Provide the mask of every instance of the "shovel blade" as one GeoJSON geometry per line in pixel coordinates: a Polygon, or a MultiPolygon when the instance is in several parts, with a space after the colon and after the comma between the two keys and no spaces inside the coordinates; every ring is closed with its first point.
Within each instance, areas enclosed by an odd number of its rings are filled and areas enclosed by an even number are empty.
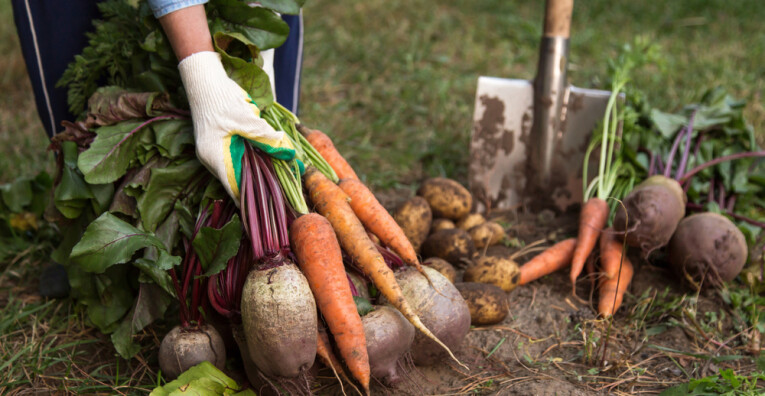
{"type": "Polygon", "coordinates": [[[561,112],[561,130],[556,136],[550,184],[529,189],[529,135],[532,129],[534,95],[533,82],[528,80],[479,77],[475,103],[474,118],[470,149],[469,185],[480,211],[513,209],[528,203],[535,208],[548,207],[564,211],[572,205],[580,204],[583,198],[582,162],[593,130],[603,117],[610,92],[606,91],[568,87],[561,112]]]}

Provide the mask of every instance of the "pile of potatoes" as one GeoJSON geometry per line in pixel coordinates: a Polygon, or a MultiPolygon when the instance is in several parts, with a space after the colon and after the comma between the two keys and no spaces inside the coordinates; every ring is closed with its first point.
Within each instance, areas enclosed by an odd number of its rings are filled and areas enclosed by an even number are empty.
{"type": "Polygon", "coordinates": [[[472,325],[486,325],[501,322],[509,313],[509,303],[506,292],[510,291],[518,285],[520,274],[517,263],[501,249],[495,249],[501,253],[491,252],[488,247],[501,243],[506,237],[505,229],[496,222],[485,219],[483,215],[473,212],[473,198],[467,189],[456,181],[445,178],[432,178],[424,181],[415,196],[406,201],[395,210],[394,217],[420,256],[424,259],[422,264],[438,271],[454,284],[468,303],[472,325]]]}

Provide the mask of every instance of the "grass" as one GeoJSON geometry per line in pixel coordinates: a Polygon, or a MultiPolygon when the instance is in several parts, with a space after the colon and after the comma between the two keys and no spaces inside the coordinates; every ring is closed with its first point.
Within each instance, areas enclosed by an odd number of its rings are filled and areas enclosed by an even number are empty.
{"type": "MultiPolygon", "coordinates": [[[[301,119],[332,134],[340,149],[373,186],[382,189],[415,182],[428,175],[447,175],[465,181],[476,81],[479,74],[512,78],[532,78],[535,72],[543,2],[489,0],[480,2],[409,0],[372,0],[363,2],[341,1],[308,1],[305,9],[306,37],[301,119]]],[[[569,78],[577,86],[602,88],[609,60],[617,53],[618,48],[640,34],[651,38],[664,49],[664,67],[647,69],[637,73],[634,84],[645,90],[654,106],[670,111],[697,100],[706,89],[721,84],[737,97],[748,99],[747,115],[763,140],[765,119],[762,95],[765,88],[765,30],[760,27],[765,10],[757,0],[730,2],[725,1],[639,2],[624,0],[594,0],[575,3],[569,78]]]]}
{"type": "Polygon", "coordinates": [[[109,339],[87,324],[83,310],[78,309],[68,300],[45,300],[36,293],[36,280],[39,270],[45,263],[45,250],[31,246],[4,263],[0,264],[0,364],[0,394],[6,395],[25,394],[31,389],[37,392],[51,392],[59,394],[123,394],[145,393],[152,389],[157,377],[156,370],[150,367],[145,357],[141,355],[131,361],[122,360],[117,356],[109,339]]]}
{"type": "MultiPolygon", "coordinates": [[[[512,78],[533,78],[541,28],[542,2],[495,0],[476,1],[388,0],[351,1],[308,0],[305,9],[306,24],[301,119],[309,125],[329,132],[352,165],[376,190],[411,186],[425,176],[444,175],[465,181],[476,81],[480,74],[512,78]]],[[[765,140],[765,31],[762,27],[765,11],[759,0],[687,0],[680,2],[640,2],[625,0],[594,0],[577,2],[573,22],[569,80],[582,87],[603,88],[608,62],[622,45],[637,35],[647,36],[663,47],[663,65],[637,72],[634,84],[644,90],[654,106],[670,112],[699,99],[704,90],[719,85],[748,102],[745,114],[756,129],[761,143],[765,140]]],[[[44,253],[26,251],[7,263],[0,263],[0,393],[21,393],[30,388],[63,393],[139,393],[151,388],[157,377],[143,357],[127,362],[116,357],[108,339],[89,327],[69,301],[45,301],[35,295],[35,281],[45,260],[44,253]]],[[[44,152],[48,142],[39,120],[17,40],[9,1],[0,4],[0,90],[0,183],[51,168],[52,157],[44,152]]],[[[694,300],[664,296],[645,307],[636,300],[632,332],[661,331],[657,326],[680,327],[701,344],[709,337],[724,341],[716,326],[725,311],[707,310],[693,317],[683,312],[697,313],[694,300]]],[[[744,330],[754,321],[746,316],[750,306],[742,304],[743,319],[729,313],[727,317],[744,330]]],[[[594,325],[583,329],[590,341],[602,334],[594,325]]],[[[689,358],[702,369],[701,358],[689,358]]]]}

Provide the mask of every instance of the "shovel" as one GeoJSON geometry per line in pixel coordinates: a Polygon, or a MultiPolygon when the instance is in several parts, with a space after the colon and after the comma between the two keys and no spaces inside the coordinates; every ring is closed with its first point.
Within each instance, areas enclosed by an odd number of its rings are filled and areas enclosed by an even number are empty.
{"type": "Polygon", "coordinates": [[[577,88],[567,84],[566,79],[570,26],[574,0],[547,0],[545,9],[544,32],[541,42],[536,78],[532,81],[521,79],[508,79],[481,76],[478,80],[470,150],[469,184],[480,212],[513,209],[523,205],[533,210],[548,208],[564,211],[583,200],[582,172],[584,155],[593,129],[603,118],[610,91],[577,88]]]}

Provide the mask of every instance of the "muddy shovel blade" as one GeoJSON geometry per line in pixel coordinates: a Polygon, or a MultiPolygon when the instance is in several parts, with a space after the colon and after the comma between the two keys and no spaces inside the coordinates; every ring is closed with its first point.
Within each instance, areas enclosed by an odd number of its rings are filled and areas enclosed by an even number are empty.
{"type": "MultiPolygon", "coordinates": [[[[529,174],[530,134],[533,123],[533,110],[534,90],[533,81],[490,77],[479,77],[476,95],[473,126],[470,149],[469,184],[480,211],[515,209],[522,205],[530,205],[536,207],[552,207],[565,212],[572,204],[581,203],[583,194],[582,165],[587,146],[594,129],[603,117],[610,92],[572,87],[567,87],[561,110],[561,129],[555,138],[550,181],[547,185],[530,191],[527,187],[533,175],[529,174]]],[[[595,170],[595,166],[591,158],[590,169],[595,170]]]]}

